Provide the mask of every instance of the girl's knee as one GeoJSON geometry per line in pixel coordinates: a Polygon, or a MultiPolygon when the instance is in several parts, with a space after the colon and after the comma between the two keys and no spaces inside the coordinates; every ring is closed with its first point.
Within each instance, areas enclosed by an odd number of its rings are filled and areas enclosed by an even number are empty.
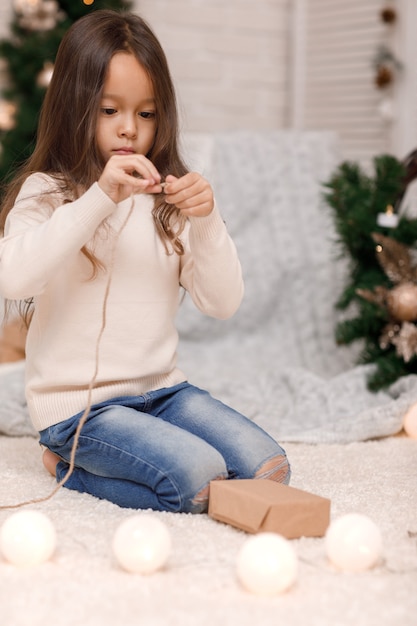
{"type": "Polygon", "coordinates": [[[255,479],[267,479],[286,484],[290,482],[291,471],[287,456],[283,453],[275,456],[267,460],[257,471],[255,475],[255,479]]]}
{"type": "Polygon", "coordinates": [[[193,495],[188,499],[189,512],[196,513],[205,513],[208,509],[210,490],[210,483],[215,480],[222,480],[228,478],[228,473],[226,464],[222,456],[216,451],[212,450],[212,455],[206,455],[205,463],[196,459],[196,461],[199,465],[192,482],[199,487],[193,487],[193,495]]]}
{"type": "Polygon", "coordinates": [[[191,504],[193,513],[206,513],[208,509],[209,498],[210,494],[210,483],[214,480],[223,480],[227,477],[223,474],[219,474],[221,475],[216,476],[197,493],[192,500],[191,504]]]}

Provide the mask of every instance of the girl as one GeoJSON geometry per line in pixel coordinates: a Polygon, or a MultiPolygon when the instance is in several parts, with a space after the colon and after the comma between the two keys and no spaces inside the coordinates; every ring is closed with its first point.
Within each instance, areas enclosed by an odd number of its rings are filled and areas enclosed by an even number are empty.
{"type": "Polygon", "coordinates": [[[36,149],[8,190],[2,209],[4,237],[0,243],[0,290],[5,298],[33,303],[26,347],[26,395],[31,418],[44,448],[43,464],[66,487],[110,500],[124,507],[199,513],[207,510],[210,480],[229,478],[265,478],[288,483],[289,467],[284,450],[256,424],[187,382],[185,375],[176,367],[177,334],[174,325],[181,287],[186,289],[201,312],[223,319],[233,315],[240,303],[243,289],[239,260],[214,201],[210,184],[197,173],[187,172],[177,149],[177,116],[174,89],[163,50],[147,24],[139,16],[104,10],[93,12],[77,21],[68,31],[61,44],[40,117],[36,149]]]}

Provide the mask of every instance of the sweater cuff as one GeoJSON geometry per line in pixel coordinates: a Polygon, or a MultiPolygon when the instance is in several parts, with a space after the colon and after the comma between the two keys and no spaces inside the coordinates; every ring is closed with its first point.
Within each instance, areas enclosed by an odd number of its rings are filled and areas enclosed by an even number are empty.
{"type": "Polygon", "coordinates": [[[102,190],[96,181],[74,204],[80,201],[80,210],[78,214],[79,219],[87,228],[90,227],[96,228],[98,224],[109,216],[115,209],[116,205],[110,197],[102,190]]]}
{"type": "Polygon", "coordinates": [[[193,235],[196,239],[205,240],[214,239],[218,237],[219,233],[225,230],[225,223],[222,218],[215,202],[213,209],[209,215],[202,217],[190,216],[189,219],[193,235]]]}

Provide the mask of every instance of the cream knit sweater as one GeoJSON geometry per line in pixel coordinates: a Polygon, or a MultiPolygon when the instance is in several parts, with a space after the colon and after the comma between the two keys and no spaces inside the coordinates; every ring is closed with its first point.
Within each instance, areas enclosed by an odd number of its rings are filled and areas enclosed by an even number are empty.
{"type": "Polygon", "coordinates": [[[4,298],[18,300],[34,297],[34,313],[29,330],[26,349],[26,394],[30,415],[36,429],[41,430],[83,410],[87,402],[89,385],[95,370],[97,341],[102,322],[105,291],[111,269],[111,283],[106,309],[106,323],[99,347],[98,373],[92,395],[93,404],[117,396],[142,394],[150,390],[173,385],[186,380],[185,374],[176,367],[177,334],[175,322],[182,286],[188,291],[197,307],[205,314],[219,318],[231,317],[239,306],[243,295],[241,269],[236,250],[216,207],[208,217],[190,218],[182,237],[185,248],[185,255],[167,254],[155,229],[152,214],[153,196],[143,194],[134,196],[134,209],[124,229],[119,231],[132,206],[130,198],[117,205],[95,184],[76,201],[66,204],[53,179],[44,174],[34,174],[26,180],[7,219],[4,238],[0,242],[0,292],[4,298]],[[92,265],[80,251],[86,243],[108,270],[99,270],[95,278],[91,279],[92,265]],[[113,247],[115,246],[114,266],[110,267],[113,247]]]}

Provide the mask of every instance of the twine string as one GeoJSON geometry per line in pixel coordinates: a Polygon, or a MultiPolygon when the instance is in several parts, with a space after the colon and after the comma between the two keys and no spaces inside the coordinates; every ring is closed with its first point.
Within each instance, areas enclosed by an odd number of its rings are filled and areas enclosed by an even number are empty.
{"type": "Polygon", "coordinates": [[[51,492],[45,496],[7,505],[0,505],[0,510],[20,508],[24,506],[45,502],[51,499],[66,483],[74,472],[75,466],[75,458],[81,432],[90,412],[92,404],[92,395],[95,383],[98,375],[99,367],[100,345],[107,321],[107,304],[111,286],[114,266],[115,262],[117,244],[120,237],[129,220],[134,208],[134,196],[132,192],[131,197],[131,203],[127,214],[114,239],[108,271],[108,276],[105,289],[102,308],[101,326],[97,337],[95,349],[95,366],[93,375],[89,383],[86,407],[81,417],[76,429],[70,455],[69,466],[68,470],[65,475],[57,484],[51,492]]]}

